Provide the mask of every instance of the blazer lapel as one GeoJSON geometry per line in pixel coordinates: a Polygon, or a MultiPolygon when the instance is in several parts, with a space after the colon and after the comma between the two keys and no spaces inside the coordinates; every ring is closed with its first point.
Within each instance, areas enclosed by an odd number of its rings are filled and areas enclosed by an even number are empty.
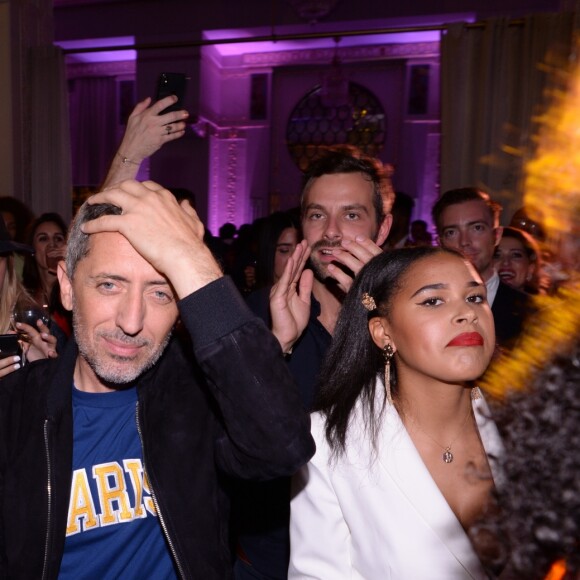
{"type": "Polygon", "coordinates": [[[450,557],[456,560],[459,568],[464,570],[464,573],[474,578],[484,578],[485,574],[478,558],[464,530],[431,476],[393,406],[388,406],[385,411],[379,454],[381,467],[385,470],[403,495],[407,498],[427,525],[431,528],[440,540],[442,550],[447,550],[450,557]]]}

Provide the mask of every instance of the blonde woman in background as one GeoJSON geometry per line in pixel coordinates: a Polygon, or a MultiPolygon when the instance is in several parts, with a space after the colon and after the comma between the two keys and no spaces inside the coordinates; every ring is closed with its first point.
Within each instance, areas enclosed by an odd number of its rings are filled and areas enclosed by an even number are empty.
{"type": "Polygon", "coordinates": [[[19,334],[22,354],[3,354],[0,346],[0,378],[5,376],[17,370],[26,362],[31,362],[43,358],[56,358],[56,339],[42,320],[38,320],[36,327],[20,322],[14,322],[14,316],[17,308],[26,308],[33,303],[33,300],[24,289],[16,274],[14,266],[14,253],[31,253],[32,249],[26,245],[15,242],[10,239],[3,220],[0,217],[0,334],[19,334]]]}

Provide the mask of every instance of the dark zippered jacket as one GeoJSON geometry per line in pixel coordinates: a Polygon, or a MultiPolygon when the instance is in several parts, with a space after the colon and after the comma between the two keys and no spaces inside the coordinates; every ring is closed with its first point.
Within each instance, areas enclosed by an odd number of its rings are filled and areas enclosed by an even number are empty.
{"type": "MultiPolygon", "coordinates": [[[[314,454],[309,417],[304,409],[278,343],[262,321],[253,316],[228,278],[219,279],[178,302],[181,316],[192,343],[174,338],[157,364],[137,380],[138,401],[136,419],[143,446],[144,464],[158,508],[158,516],[173,555],[177,572],[183,578],[223,579],[232,577],[228,530],[229,503],[227,491],[229,477],[263,480],[292,474],[314,454]]],[[[74,368],[78,352],[72,339],[61,357],[31,364],[0,381],[0,578],[32,579],[57,578],[63,551],[72,471],[72,388],[74,368]]]]}

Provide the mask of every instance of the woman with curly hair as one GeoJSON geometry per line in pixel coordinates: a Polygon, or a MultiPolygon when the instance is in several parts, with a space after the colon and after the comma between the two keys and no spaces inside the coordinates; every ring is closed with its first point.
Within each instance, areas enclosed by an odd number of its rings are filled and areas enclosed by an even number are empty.
{"type": "Polygon", "coordinates": [[[501,578],[535,580],[565,578],[574,579],[580,576],[580,341],[577,336],[572,345],[565,348],[532,377],[528,388],[510,392],[501,406],[494,410],[493,416],[501,434],[505,450],[501,463],[503,478],[495,493],[498,509],[492,519],[474,527],[472,534],[483,556],[497,566],[506,568],[501,578]]]}
{"type": "Polygon", "coordinates": [[[453,251],[428,246],[389,251],[375,257],[360,271],[343,303],[332,344],[320,375],[321,391],[312,420],[317,453],[295,478],[291,511],[291,558],[288,578],[351,579],[395,578],[399,580],[487,578],[465,530],[485,511],[493,479],[489,455],[498,454],[500,442],[483,395],[474,382],[484,373],[495,349],[494,325],[483,282],[473,267],[453,251]]]}

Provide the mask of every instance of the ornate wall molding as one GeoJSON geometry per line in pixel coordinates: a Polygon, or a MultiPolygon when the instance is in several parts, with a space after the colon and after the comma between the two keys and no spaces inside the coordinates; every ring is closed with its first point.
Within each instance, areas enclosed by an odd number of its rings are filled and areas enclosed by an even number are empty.
{"type": "Polygon", "coordinates": [[[235,132],[228,135],[224,133],[221,138],[214,135],[210,136],[210,197],[208,221],[209,227],[213,234],[217,234],[220,226],[227,222],[237,224],[246,223],[248,219],[248,201],[251,193],[247,191],[246,165],[247,142],[245,138],[240,138],[235,132]]]}
{"type": "Polygon", "coordinates": [[[238,155],[239,143],[237,139],[228,142],[227,148],[227,167],[226,190],[226,208],[225,221],[235,223],[236,219],[238,180],[239,171],[238,162],[238,155]]]}
{"type": "MultiPolygon", "coordinates": [[[[369,46],[347,47],[339,49],[338,55],[342,63],[351,61],[395,59],[439,56],[440,50],[440,42],[431,42],[387,44],[369,46]]],[[[248,53],[243,55],[243,66],[268,66],[272,67],[288,65],[329,63],[335,55],[335,48],[325,48],[323,49],[315,49],[295,50],[260,53],[248,53]]]]}
{"type": "Polygon", "coordinates": [[[218,169],[219,167],[219,140],[210,137],[209,181],[209,192],[208,215],[208,226],[213,235],[218,235],[218,229],[221,224],[218,223],[219,217],[218,213],[220,198],[220,186],[218,169]]]}
{"type": "Polygon", "coordinates": [[[136,61],[132,60],[126,61],[97,62],[91,63],[79,63],[67,64],[67,75],[69,79],[76,78],[98,76],[111,76],[136,75],[136,61]]]}

